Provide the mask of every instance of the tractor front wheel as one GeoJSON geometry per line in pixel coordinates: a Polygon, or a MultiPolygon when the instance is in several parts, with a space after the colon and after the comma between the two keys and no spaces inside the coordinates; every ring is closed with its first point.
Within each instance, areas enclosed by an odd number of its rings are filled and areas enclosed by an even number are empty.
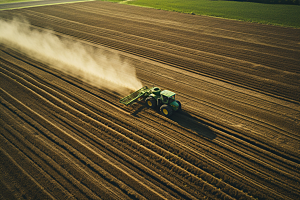
{"type": "Polygon", "coordinates": [[[148,108],[152,108],[152,109],[156,107],[156,100],[152,97],[147,97],[145,101],[148,108]]]}
{"type": "Polygon", "coordinates": [[[181,104],[177,99],[176,101],[178,105],[179,105],[177,110],[175,111],[181,111],[181,104]]]}
{"type": "Polygon", "coordinates": [[[171,107],[168,105],[162,105],[160,108],[160,110],[162,114],[163,115],[167,117],[170,117],[171,116],[173,111],[171,107]]]}

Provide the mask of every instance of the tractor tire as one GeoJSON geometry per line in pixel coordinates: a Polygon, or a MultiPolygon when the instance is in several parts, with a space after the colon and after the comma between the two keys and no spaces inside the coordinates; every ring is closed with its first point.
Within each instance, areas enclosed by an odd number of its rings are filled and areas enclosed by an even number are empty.
{"type": "Polygon", "coordinates": [[[175,111],[181,111],[181,105],[180,101],[176,100],[176,102],[177,102],[179,106],[177,110],[175,111]]]}
{"type": "Polygon", "coordinates": [[[155,108],[157,104],[156,105],[156,100],[152,97],[147,97],[145,101],[148,108],[150,108],[154,109],[155,108]]]}
{"type": "Polygon", "coordinates": [[[171,116],[173,112],[172,108],[168,105],[164,104],[166,105],[162,105],[160,108],[161,114],[167,117],[170,117],[171,116]]]}

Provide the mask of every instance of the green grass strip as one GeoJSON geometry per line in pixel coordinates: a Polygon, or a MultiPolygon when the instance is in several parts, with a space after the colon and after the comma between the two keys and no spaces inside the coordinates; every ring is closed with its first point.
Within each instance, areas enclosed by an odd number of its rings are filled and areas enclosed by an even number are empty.
{"type": "Polygon", "coordinates": [[[281,26],[300,28],[300,5],[269,4],[249,2],[214,0],[134,0],[130,1],[114,0],[104,0],[106,1],[117,2],[130,5],[134,5],[154,8],[157,9],[172,11],[183,13],[211,16],[244,21],[251,22],[281,26]]]}

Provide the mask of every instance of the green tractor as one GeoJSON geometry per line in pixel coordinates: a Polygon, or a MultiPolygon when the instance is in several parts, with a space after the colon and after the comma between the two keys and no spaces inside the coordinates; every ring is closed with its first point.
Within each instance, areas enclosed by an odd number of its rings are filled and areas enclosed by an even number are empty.
{"type": "Polygon", "coordinates": [[[173,114],[174,111],[178,111],[181,110],[181,104],[179,101],[175,100],[175,93],[170,91],[166,90],[161,91],[160,88],[156,87],[149,88],[146,86],[125,97],[121,99],[120,100],[119,102],[125,105],[131,105],[137,102],[145,102],[148,108],[160,108],[160,111],[164,116],[169,117],[173,114]]]}

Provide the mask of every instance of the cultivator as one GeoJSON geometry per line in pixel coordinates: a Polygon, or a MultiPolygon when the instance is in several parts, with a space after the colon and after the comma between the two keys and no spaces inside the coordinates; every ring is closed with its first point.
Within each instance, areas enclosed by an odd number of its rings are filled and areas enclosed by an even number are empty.
{"type": "Polygon", "coordinates": [[[154,108],[158,107],[163,115],[168,117],[172,115],[173,111],[177,111],[181,109],[181,105],[179,101],[175,100],[175,93],[167,90],[165,90],[161,91],[158,87],[147,88],[149,87],[145,86],[144,87],[121,99],[120,98],[120,103],[121,103],[127,106],[127,105],[131,105],[138,102],[142,102],[145,101],[148,108],[154,108]]]}
{"type": "Polygon", "coordinates": [[[127,105],[131,105],[135,103],[143,100],[144,99],[143,96],[148,92],[149,92],[150,89],[146,86],[145,86],[140,89],[125,97],[120,100],[119,102],[127,106],[127,105]]]}

